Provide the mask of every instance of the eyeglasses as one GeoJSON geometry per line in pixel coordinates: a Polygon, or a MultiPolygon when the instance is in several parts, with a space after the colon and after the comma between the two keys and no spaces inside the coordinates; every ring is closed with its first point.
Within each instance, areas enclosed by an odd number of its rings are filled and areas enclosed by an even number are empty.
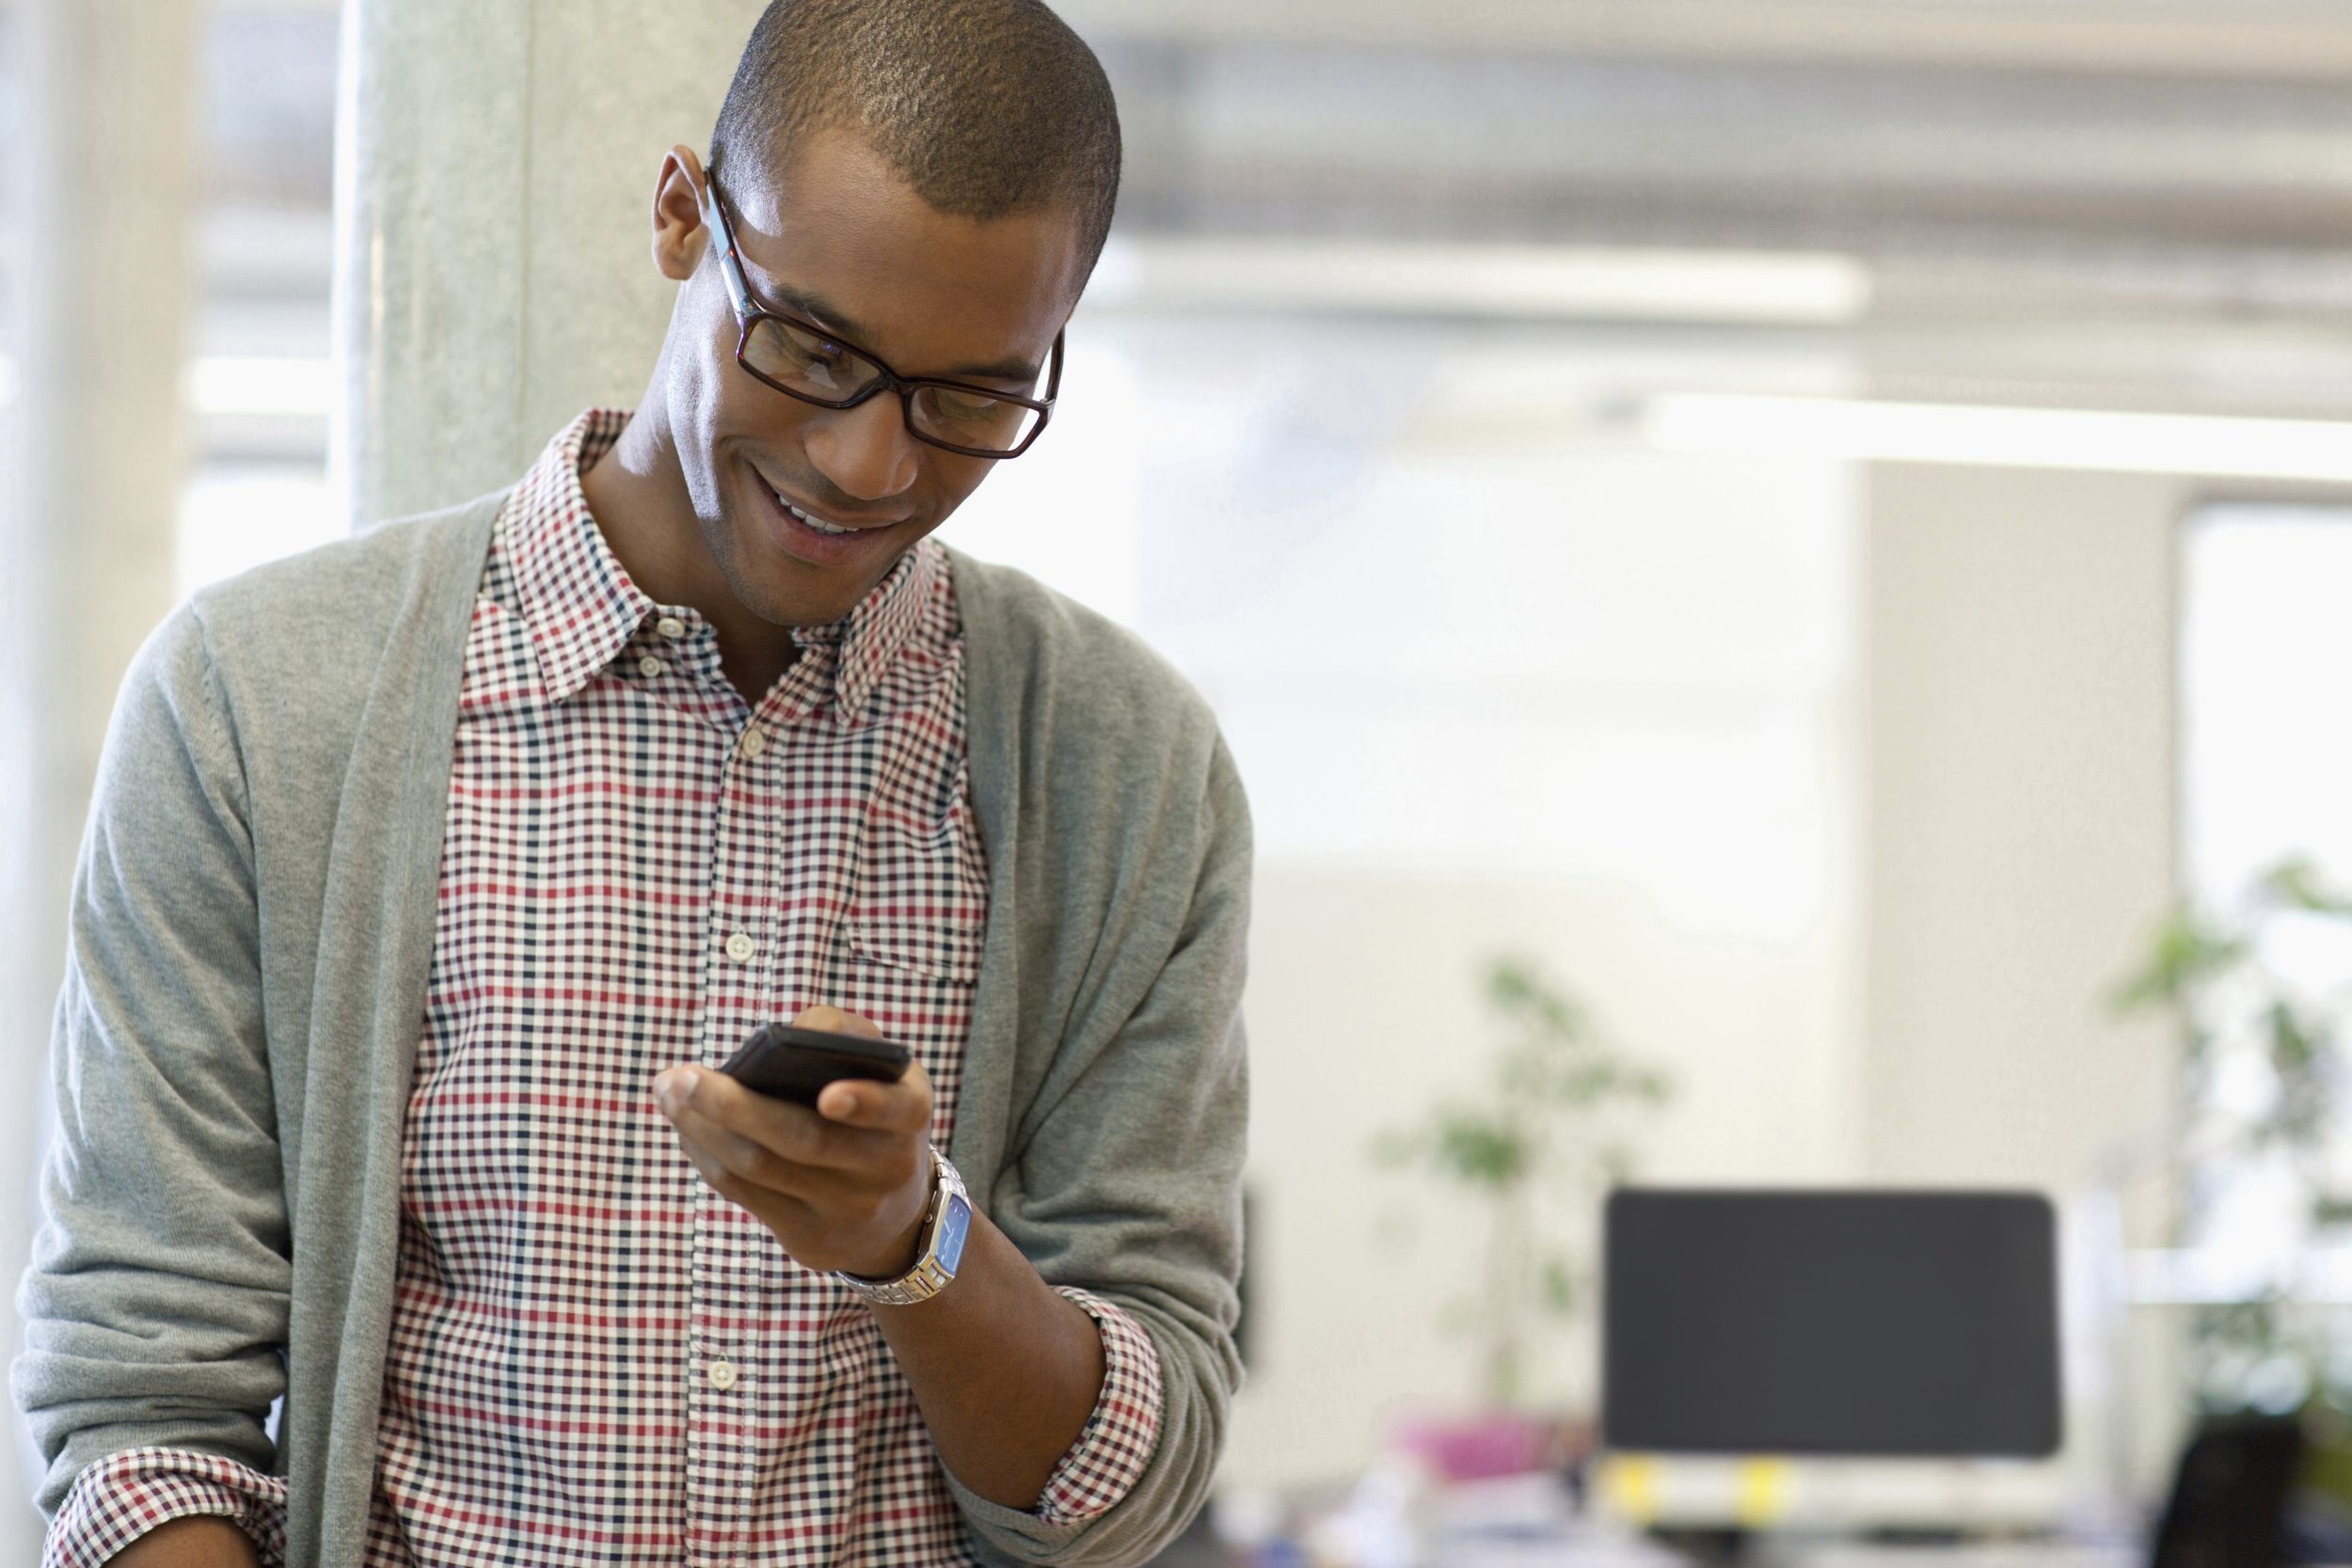
{"type": "Polygon", "coordinates": [[[1063,335],[1058,331],[1051,348],[1045,395],[1041,401],[947,379],[900,376],[871,354],[810,323],[768,308],[751,293],[714,171],[704,180],[703,214],[716,238],[720,266],[740,330],[735,358],[745,371],[769,387],[804,402],[830,409],[852,408],[886,389],[898,393],[907,429],[917,440],[965,455],[993,459],[1013,458],[1027,449],[1047,423],[1057,396],[1063,357],[1063,335]]]}

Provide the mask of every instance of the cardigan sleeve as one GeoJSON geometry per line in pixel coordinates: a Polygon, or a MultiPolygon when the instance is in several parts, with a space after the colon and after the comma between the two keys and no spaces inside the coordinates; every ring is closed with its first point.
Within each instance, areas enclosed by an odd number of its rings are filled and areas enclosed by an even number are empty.
{"type": "MultiPolygon", "coordinates": [[[[1241,1013],[1252,849],[1246,800],[1222,738],[1210,740],[1196,791],[1170,800],[1165,841],[1190,847],[1184,857],[1158,861],[1134,896],[1141,903],[1167,902],[1173,916],[1124,922],[1119,964],[1148,969],[1137,1001],[1113,1020],[1075,1017],[1063,1051],[1083,1065],[1053,1084],[992,1194],[991,1217],[1056,1287],[1076,1287],[1116,1307],[1148,1336],[1156,1356],[1160,1397],[1152,1452],[1120,1499],[1099,1513],[1074,1520],[1007,1509],[947,1479],[986,1561],[1056,1568],[1100,1568],[1148,1561],[1192,1521],[1209,1493],[1240,1368],[1234,1340],[1241,1254],[1241,1179],[1247,1126],[1246,1051],[1241,1013]]],[[[1168,767],[1164,753],[1137,766],[1168,767]]]]}
{"type": "Polygon", "coordinates": [[[55,1517],[82,1471],[133,1449],[215,1457],[257,1476],[277,1470],[266,1415],[282,1389],[291,1271],[284,1190],[261,1000],[258,912],[246,791],[231,723],[193,608],[183,607],[151,637],[133,664],[110,724],[72,897],[68,963],[51,1040],[58,1126],[41,1175],[43,1216],[18,1298],[24,1333],[10,1382],[47,1469],[37,1500],[55,1517]]]}

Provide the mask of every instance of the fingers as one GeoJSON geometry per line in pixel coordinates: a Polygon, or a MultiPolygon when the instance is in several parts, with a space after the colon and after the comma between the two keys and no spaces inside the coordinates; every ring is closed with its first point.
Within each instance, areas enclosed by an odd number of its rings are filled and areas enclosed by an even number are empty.
{"type": "Polygon", "coordinates": [[[791,1021],[793,1026],[877,1039],[883,1037],[882,1028],[863,1017],[828,1005],[818,1005],[804,1009],[791,1021]]]}
{"type": "Polygon", "coordinates": [[[756,1093],[723,1074],[691,1067],[668,1069],[656,1080],[656,1099],[672,1121],[732,1171],[786,1192],[831,1178],[835,1183],[857,1187],[903,1184],[922,1148],[916,1134],[930,1122],[930,1086],[917,1066],[910,1068],[910,1084],[829,1085],[825,1097],[838,1101],[837,1090],[851,1089],[861,1121],[832,1120],[803,1106],[756,1093]]]}
{"type": "MultiPolygon", "coordinates": [[[[839,1125],[903,1134],[921,1132],[930,1126],[933,1099],[930,1082],[917,1061],[895,1085],[846,1079],[828,1086],[820,1095],[816,1108],[824,1118],[839,1125]]],[[[805,1008],[791,1021],[794,1026],[877,1039],[884,1037],[882,1028],[867,1019],[827,1004],[805,1008]]]]}
{"type": "Polygon", "coordinates": [[[834,1243],[869,1231],[880,1222],[894,1230],[906,1223],[903,1214],[893,1220],[894,1206],[904,1197],[917,1175],[918,1161],[928,1176],[929,1152],[901,1139],[899,1149],[866,1166],[847,1170],[800,1164],[727,1128],[690,1104],[678,1103],[667,1111],[690,1160],[710,1188],[761,1217],[798,1257],[801,1238],[830,1237],[834,1243]]]}
{"type": "Polygon", "coordinates": [[[844,1079],[827,1086],[819,1096],[817,1110],[825,1120],[841,1128],[870,1131],[901,1137],[928,1130],[932,1115],[934,1091],[920,1062],[911,1062],[904,1076],[894,1085],[844,1079]]]}
{"type": "Polygon", "coordinates": [[[733,1131],[684,1101],[675,1101],[663,1108],[678,1133],[686,1152],[707,1181],[717,1185],[722,1177],[733,1177],[773,1191],[787,1191],[806,1181],[814,1173],[803,1170],[756,1141],[733,1131]]]}

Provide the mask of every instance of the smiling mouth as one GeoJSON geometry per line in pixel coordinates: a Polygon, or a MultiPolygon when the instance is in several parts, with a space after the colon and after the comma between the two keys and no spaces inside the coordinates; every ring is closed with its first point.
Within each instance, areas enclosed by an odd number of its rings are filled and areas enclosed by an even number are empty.
{"type": "Polygon", "coordinates": [[[755,468],[754,472],[780,506],[795,519],[814,532],[827,536],[846,536],[895,526],[891,521],[858,525],[838,523],[808,511],[789,499],[755,468]]]}

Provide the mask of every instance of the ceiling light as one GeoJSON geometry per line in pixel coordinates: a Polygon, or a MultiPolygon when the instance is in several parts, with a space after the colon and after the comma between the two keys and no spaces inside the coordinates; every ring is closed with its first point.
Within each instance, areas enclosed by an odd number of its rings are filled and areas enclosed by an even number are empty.
{"type": "Polygon", "coordinates": [[[2352,422],[2046,408],[1942,404],[1767,395],[1668,394],[1648,401],[1641,420],[1645,439],[1658,448],[1686,451],[2292,480],[2352,481],[2352,422]]]}

